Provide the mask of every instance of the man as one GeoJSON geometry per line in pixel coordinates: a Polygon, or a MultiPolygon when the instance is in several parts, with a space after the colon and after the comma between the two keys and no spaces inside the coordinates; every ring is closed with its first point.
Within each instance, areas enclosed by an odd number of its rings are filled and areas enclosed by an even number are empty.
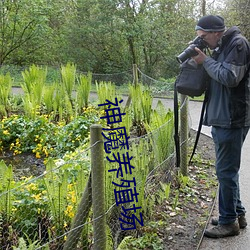
{"type": "Polygon", "coordinates": [[[192,58],[199,64],[203,64],[204,67],[211,79],[208,90],[208,99],[204,121],[204,125],[212,126],[212,136],[215,144],[216,160],[216,172],[219,183],[219,218],[212,220],[213,227],[205,231],[206,237],[218,238],[235,235],[239,235],[239,228],[245,228],[247,224],[245,216],[246,211],[241,202],[239,188],[239,174],[242,146],[249,129],[250,123],[250,79],[249,75],[250,53],[250,49],[248,41],[241,34],[240,30],[235,26],[225,31],[224,19],[219,16],[209,15],[201,18],[198,22],[195,28],[197,35],[204,39],[208,46],[213,52],[211,57],[206,56],[200,49],[194,48],[199,54],[192,58]]]}

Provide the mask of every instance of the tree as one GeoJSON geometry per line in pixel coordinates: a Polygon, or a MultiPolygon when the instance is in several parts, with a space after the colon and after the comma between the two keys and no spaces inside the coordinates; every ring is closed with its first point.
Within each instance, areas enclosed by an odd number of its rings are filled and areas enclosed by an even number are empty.
{"type": "Polygon", "coordinates": [[[243,34],[249,39],[250,39],[250,2],[247,0],[225,0],[223,6],[224,7],[222,11],[221,12],[222,14],[225,19],[226,24],[228,27],[233,26],[239,26],[243,34]]]}
{"type": "MultiPolygon", "coordinates": [[[[0,52],[0,65],[1,65],[22,47],[30,41],[35,40],[38,36],[38,34],[43,32],[43,26],[46,10],[42,5],[38,5],[42,2],[38,1],[18,0],[9,0],[5,1],[0,1],[0,34],[1,32],[0,41],[1,45],[0,52]]],[[[26,53],[31,53],[39,47],[41,47],[40,40],[39,43],[35,44],[34,43],[35,47],[30,48],[26,53]]]]}

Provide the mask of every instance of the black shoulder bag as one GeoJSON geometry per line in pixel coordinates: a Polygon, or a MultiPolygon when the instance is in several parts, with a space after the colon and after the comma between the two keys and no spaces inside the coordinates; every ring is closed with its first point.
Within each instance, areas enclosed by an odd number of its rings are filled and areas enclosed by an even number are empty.
{"type": "Polygon", "coordinates": [[[175,82],[174,97],[174,113],[175,133],[174,137],[175,141],[176,151],[176,166],[179,167],[180,165],[180,153],[179,130],[179,125],[178,118],[179,120],[178,107],[178,93],[192,97],[197,96],[201,96],[204,92],[205,95],[202,107],[199,124],[194,146],[193,151],[190,158],[189,163],[191,162],[195,152],[198,142],[202,126],[202,123],[206,105],[207,99],[207,88],[209,77],[202,65],[199,65],[191,58],[182,63],[180,68],[181,68],[180,72],[175,82]]]}
{"type": "Polygon", "coordinates": [[[177,92],[183,94],[183,95],[187,95],[191,97],[197,96],[201,96],[205,91],[207,87],[207,80],[208,76],[203,66],[204,65],[199,65],[191,58],[182,63],[180,67],[180,72],[177,78],[175,83],[177,92]]]}

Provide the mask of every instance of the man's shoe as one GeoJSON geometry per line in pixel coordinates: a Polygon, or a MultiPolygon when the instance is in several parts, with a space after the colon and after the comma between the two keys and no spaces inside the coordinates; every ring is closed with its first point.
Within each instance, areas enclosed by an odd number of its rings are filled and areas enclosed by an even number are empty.
{"type": "Polygon", "coordinates": [[[206,230],[205,229],[204,235],[210,238],[221,238],[230,236],[234,236],[239,235],[240,231],[238,222],[235,222],[231,224],[222,225],[224,224],[218,224],[218,225],[206,230]]]}
{"type": "Polygon", "coordinates": [[[247,225],[247,223],[245,215],[243,214],[244,215],[240,215],[238,218],[239,227],[242,229],[244,229],[247,225]]]}
{"type": "MultiPolygon", "coordinates": [[[[246,219],[245,214],[238,216],[238,221],[240,229],[244,229],[247,225],[247,223],[246,219]]],[[[217,224],[218,226],[218,219],[216,218],[212,218],[211,220],[211,224],[216,226],[217,224]]]]}

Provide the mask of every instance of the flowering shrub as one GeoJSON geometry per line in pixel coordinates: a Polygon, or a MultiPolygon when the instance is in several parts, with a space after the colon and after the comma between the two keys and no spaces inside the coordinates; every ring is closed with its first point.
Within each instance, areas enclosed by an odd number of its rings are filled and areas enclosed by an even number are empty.
{"type": "Polygon", "coordinates": [[[13,115],[7,118],[3,118],[0,122],[0,148],[1,152],[8,151],[12,151],[14,155],[20,154],[26,152],[33,152],[37,158],[62,155],[68,151],[73,151],[83,143],[88,140],[90,126],[99,120],[97,111],[90,107],[84,110],[84,113],[66,124],[66,122],[53,123],[48,115],[38,116],[34,119],[24,116],[13,115]]]}
{"type": "MultiPolygon", "coordinates": [[[[10,221],[8,221],[12,226],[13,232],[19,232],[20,236],[25,237],[27,234],[31,240],[37,240],[39,234],[39,240],[48,240],[49,234],[55,236],[59,236],[69,230],[71,222],[76,212],[77,206],[80,200],[82,192],[86,184],[89,171],[89,159],[85,156],[80,163],[76,162],[72,162],[72,158],[68,156],[64,159],[56,161],[50,159],[46,165],[46,171],[43,176],[36,178],[32,176],[23,178],[14,184],[17,188],[13,188],[12,198],[10,202],[12,205],[11,214],[9,214],[10,221]],[[22,232],[20,232],[20,228],[22,228],[22,232]]],[[[79,159],[80,153],[84,155],[84,151],[80,150],[74,155],[79,159]]],[[[0,196],[0,203],[5,196],[0,196]]],[[[0,213],[5,214],[3,210],[0,213]]]]}

